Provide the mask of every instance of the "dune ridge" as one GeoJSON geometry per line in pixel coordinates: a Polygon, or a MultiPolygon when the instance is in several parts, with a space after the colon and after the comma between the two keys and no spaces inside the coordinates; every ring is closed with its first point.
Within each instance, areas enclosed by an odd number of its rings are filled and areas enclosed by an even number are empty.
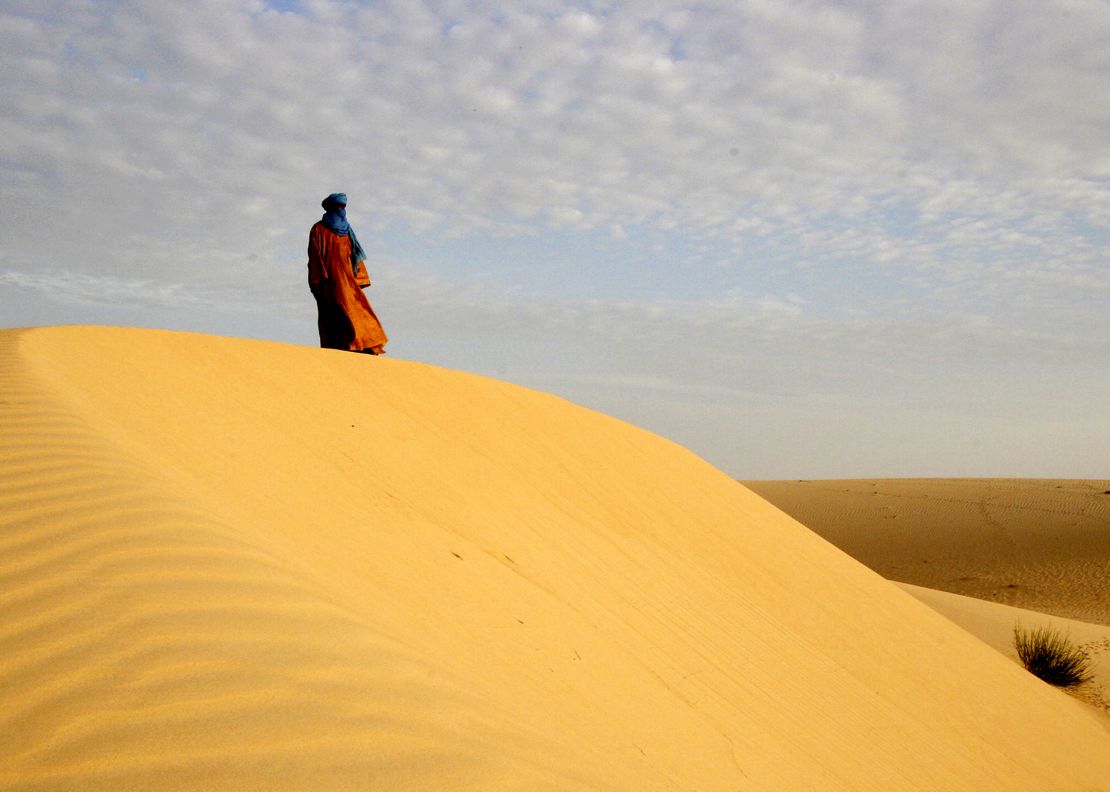
{"type": "Polygon", "coordinates": [[[0,740],[3,789],[769,789],[887,790],[1110,789],[1110,737],[1082,707],[1046,686],[685,450],[655,436],[545,394],[416,363],[190,334],[104,328],[46,328],[0,333],[0,580],[0,740]]]}
{"type": "Polygon", "coordinates": [[[2,670],[3,708],[0,751],[6,757],[0,779],[3,789],[201,788],[213,782],[259,788],[313,788],[316,765],[331,763],[330,783],[354,789],[365,780],[363,766],[344,769],[348,755],[366,741],[344,736],[336,727],[345,721],[375,724],[374,745],[399,766],[395,773],[384,767],[378,780],[392,788],[427,788],[440,773],[464,773],[469,762],[450,759],[458,740],[434,740],[439,722],[450,722],[459,687],[441,685],[413,653],[365,629],[349,612],[283,561],[182,497],[178,488],[92,430],[44,388],[35,387],[9,333],[0,342],[0,384],[3,390],[2,487],[2,670]],[[406,707],[393,709],[386,704],[397,688],[406,690],[406,707]],[[320,699],[333,705],[328,719],[321,718],[320,699]],[[309,764],[297,761],[299,750],[314,756],[309,764]]]}

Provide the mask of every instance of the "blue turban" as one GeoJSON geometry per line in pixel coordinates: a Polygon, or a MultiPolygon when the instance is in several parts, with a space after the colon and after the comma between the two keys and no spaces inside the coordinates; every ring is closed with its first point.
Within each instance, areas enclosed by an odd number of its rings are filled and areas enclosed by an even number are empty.
{"type": "Polygon", "coordinates": [[[358,263],[366,258],[365,253],[346,217],[346,211],[347,197],[345,193],[333,193],[323,200],[321,205],[326,211],[322,218],[322,222],[327,229],[340,236],[349,236],[351,243],[351,259],[352,269],[357,275],[358,263]]]}

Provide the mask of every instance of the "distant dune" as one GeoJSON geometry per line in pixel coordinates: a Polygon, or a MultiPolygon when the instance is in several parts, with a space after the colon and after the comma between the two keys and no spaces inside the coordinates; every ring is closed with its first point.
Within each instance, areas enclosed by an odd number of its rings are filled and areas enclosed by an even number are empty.
{"type": "Polygon", "coordinates": [[[1110,625],[1110,480],[954,479],[871,479],[840,481],[751,481],[744,484],[856,559],[890,579],[1080,620],[1110,625]]]}
{"type": "Polygon", "coordinates": [[[1110,790],[1110,734],[1087,708],[1045,684],[687,451],[654,435],[542,393],[420,364],[276,344],[156,331],[76,327],[0,332],[0,790],[930,790],[1110,790]]]}
{"type": "Polygon", "coordinates": [[[890,579],[904,581],[900,587],[1017,663],[1012,636],[1015,627],[1053,627],[1089,655],[1093,680],[1070,694],[1100,710],[1110,728],[1110,493],[1110,481],[1090,480],[980,479],[869,479],[834,481],[752,481],[745,484],[843,550],[890,579]]]}
{"type": "Polygon", "coordinates": [[[1069,694],[1095,708],[1110,730],[1110,626],[1052,616],[1036,611],[1017,608],[957,594],[906,584],[898,584],[906,591],[1016,663],[1020,663],[1013,642],[1015,626],[1028,630],[1045,627],[1050,628],[1068,639],[1072,646],[1083,651],[1088,656],[1090,679],[1086,684],[1067,690],[1069,694]]]}

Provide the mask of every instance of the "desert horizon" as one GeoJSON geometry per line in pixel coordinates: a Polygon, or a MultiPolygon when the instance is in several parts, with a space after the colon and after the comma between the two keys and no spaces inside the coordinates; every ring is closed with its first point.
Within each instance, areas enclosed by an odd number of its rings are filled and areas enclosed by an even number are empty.
{"type": "Polygon", "coordinates": [[[1110,626],[1110,480],[1003,478],[973,478],[893,479],[871,478],[852,480],[743,481],[744,484],[841,549],[888,579],[1089,622],[1110,626]]]}
{"type": "Polygon", "coordinates": [[[1013,628],[1050,627],[1069,637],[1091,657],[1094,679],[1074,694],[1110,717],[1110,480],[991,478],[871,478],[848,480],[744,481],[745,485],[841,549],[1016,662],[1013,628]]]}
{"type": "MultiPolygon", "coordinates": [[[[1093,650],[1096,679],[1073,697],[1033,677],[1006,654],[1007,621],[1042,618],[1038,610],[901,584],[858,561],[764,498],[670,440],[539,391],[420,363],[191,333],[100,327],[45,327],[0,332],[0,548],[4,626],[0,644],[0,789],[832,789],[857,790],[1110,789],[1110,730],[1105,710],[1107,625],[1050,617],[1093,650]]],[[[1097,544],[1080,544],[1088,558],[1058,556],[1037,595],[1048,594],[1055,574],[1097,563],[1097,544]]],[[[981,578],[1020,570],[1018,549],[995,557],[1011,566],[990,573],[986,541],[973,544],[981,578]]],[[[1088,615],[1101,600],[1086,574],[1064,590],[1088,615]]],[[[1024,523],[993,535],[1029,538],[1040,555],[1044,539],[1024,523]]],[[[949,540],[935,527],[913,550],[936,552],[949,540]]],[[[888,535],[873,552],[902,563],[888,535]]],[[[946,513],[932,504],[926,510],[935,523],[946,513]]],[[[869,531],[855,526],[858,553],[869,531]]]]}

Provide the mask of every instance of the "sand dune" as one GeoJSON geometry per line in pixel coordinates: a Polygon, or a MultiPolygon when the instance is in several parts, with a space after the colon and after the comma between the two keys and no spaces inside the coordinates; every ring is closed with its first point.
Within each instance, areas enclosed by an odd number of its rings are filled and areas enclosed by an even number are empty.
{"type": "Polygon", "coordinates": [[[1049,687],[683,449],[647,433],[544,394],[431,366],[306,348],[165,332],[92,328],[53,328],[0,333],[0,789],[763,790],[1110,790],[1110,735],[1085,707],[1049,687]]]}
{"type": "Polygon", "coordinates": [[[838,481],[778,481],[744,482],[750,488],[855,558],[889,579],[1079,620],[1110,625],[1110,481],[1002,479],[875,479],[838,481]]]}
{"type": "Polygon", "coordinates": [[[901,582],[901,588],[1017,663],[1013,642],[1013,628],[1050,626],[1067,636],[1091,658],[1092,681],[1068,693],[1098,709],[1110,727],[1110,621],[1106,621],[1110,597],[1110,504],[1109,481],[1004,479],[875,479],[836,481],[756,481],[747,485],[850,554],[886,576],[928,583],[936,588],[901,582]]]}
{"type": "Polygon", "coordinates": [[[1088,683],[1068,690],[1069,694],[1094,707],[1102,714],[1106,726],[1110,730],[1110,626],[1096,624],[1047,615],[1037,611],[1018,608],[942,591],[906,584],[899,584],[901,588],[1013,661],[1019,663],[1013,642],[1013,634],[1016,626],[1026,629],[1049,627],[1068,639],[1073,646],[1085,652],[1088,656],[1091,679],[1088,683]]]}

